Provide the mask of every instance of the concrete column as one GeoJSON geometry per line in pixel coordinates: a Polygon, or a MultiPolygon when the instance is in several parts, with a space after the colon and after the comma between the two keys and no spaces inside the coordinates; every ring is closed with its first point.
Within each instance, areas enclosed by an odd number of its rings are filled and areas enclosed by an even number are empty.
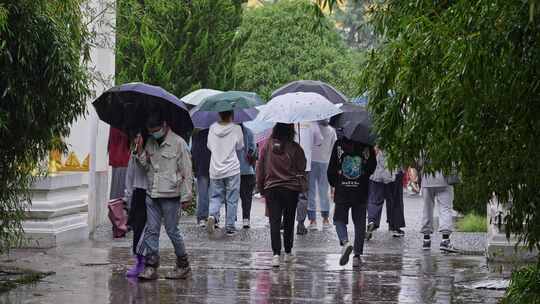
{"type": "Polygon", "coordinates": [[[534,251],[530,251],[523,245],[516,246],[518,240],[516,236],[511,234],[510,238],[506,238],[505,227],[504,217],[508,214],[508,209],[500,204],[495,196],[488,205],[487,208],[487,213],[489,221],[488,225],[487,256],[489,261],[506,262],[523,262],[530,261],[532,262],[537,260],[538,252],[534,251]]]}

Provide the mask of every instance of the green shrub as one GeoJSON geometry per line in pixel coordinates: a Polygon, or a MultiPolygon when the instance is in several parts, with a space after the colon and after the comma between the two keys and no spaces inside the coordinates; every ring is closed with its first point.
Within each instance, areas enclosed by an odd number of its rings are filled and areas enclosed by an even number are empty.
{"type": "Polygon", "coordinates": [[[236,57],[238,45],[235,41],[235,36],[242,17],[242,0],[195,0],[191,1],[161,0],[146,1],[134,0],[119,0],[117,14],[116,73],[116,83],[140,81],[161,86],[179,97],[201,87],[224,90],[232,88],[232,67],[236,57]]]}
{"type": "Polygon", "coordinates": [[[458,231],[463,232],[487,232],[487,219],[485,215],[481,216],[473,213],[469,213],[463,219],[458,220],[456,224],[458,231]]]}
{"type": "Polygon", "coordinates": [[[490,193],[482,190],[483,188],[480,186],[479,181],[476,181],[475,176],[469,176],[468,172],[462,172],[461,176],[462,182],[454,186],[454,201],[453,208],[463,214],[473,213],[482,215],[486,213],[487,204],[489,201],[490,193]]]}
{"type": "Polygon", "coordinates": [[[87,67],[90,34],[87,30],[87,22],[80,8],[84,0],[49,1],[45,0],[0,0],[0,137],[2,141],[0,145],[0,253],[20,244],[23,239],[22,223],[25,209],[30,198],[29,190],[33,181],[32,173],[36,168],[38,162],[46,158],[49,150],[55,147],[55,139],[69,135],[71,122],[86,111],[86,100],[89,95],[89,77],[87,67]]]}
{"type": "Polygon", "coordinates": [[[512,275],[510,285],[506,292],[505,297],[502,301],[503,304],[535,304],[540,303],[540,262],[535,265],[532,265],[513,272],[512,275]]]}
{"type": "Polygon", "coordinates": [[[314,7],[312,2],[305,1],[282,1],[247,10],[238,32],[238,40],[243,43],[233,70],[236,89],[258,92],[265,99],[270,97],[272,91],[289,82],[302,79],[320,80],[329,83],[349,97],[357,93],[357,81],[354,77],[362,67],[363,58],[360,53],[349,51],[329,19],[323,16],[321,20],[312,17],[314,7]]]}

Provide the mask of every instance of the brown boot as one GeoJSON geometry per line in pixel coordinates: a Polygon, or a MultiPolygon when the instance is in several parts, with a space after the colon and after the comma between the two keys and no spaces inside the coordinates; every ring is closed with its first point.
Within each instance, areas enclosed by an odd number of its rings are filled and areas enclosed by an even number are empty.
{"type": "Polygon", "coordinates": [[[171,271],[166,274],[166,279],[186,279],[189,275],[191,273],[191,269],[189,264],[188,257],[189,256],[185,255],[181,257],[177,257],[177,260],[176,267],[171,271]]]}
{"type": "Polygon", "coordinates": [[[157,280],[159,276],[157,270],[159,266],[159,256],[153,255],[155,256],[150,256],[146,257],[144,270],[138,275],[138,278],[142,280],[157,280]]]}

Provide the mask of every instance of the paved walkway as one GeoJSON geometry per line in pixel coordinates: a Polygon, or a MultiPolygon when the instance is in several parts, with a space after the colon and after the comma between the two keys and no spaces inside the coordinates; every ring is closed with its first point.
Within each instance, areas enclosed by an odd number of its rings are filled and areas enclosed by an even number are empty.
{"type": "MultiPolygon", "coordinates": [[[[193,217],[182,218],[180,224],[192,264],[193,274],[189,280],[171,281],[163,279],[153,282],[142,283],[124,278],[125,269],[133,262],[130,256],[130,239],[111,240],[110,224],[99,228],[92,241],[50,250],[16,250],[9,256],[0,257],[0,263],[47,271],[54,270],[56,274],[35,285],[20,287],[6,294],[0,294],[0,303],[71,303],[82,304],[113,303],[366,303],[497,303],[504,291],[475,289],[474,285],[507,276],[507,271],[500,272],[502,265],[487,265],[485,257],[442,254],[436,247],[440,239],[435,235],[433,249],[427,253],[421,250],[420,222],[422,203],[420,198],[406,198],[405,205],[407,226],[405,238],[394,239],[384,225],[366,245],[364,262],[359,270],[353,270],[351,264],[341,267],[338,263],[340,249],[333,229],[313,231],[305,236],[296,236],[294,249],[300,261],[292,265],[272,270],[269,232],[264,215],[264,204],[259,201],[254,202],[252,229],[242,230],[232,238],[218,234],[210,239],[204,229],[197,227],[193,217]]],[[[462,249],[479,250],[485,246],[485,234],[455,233],[452,238],[462,249]]],[[[167,271],[175,262],[171,244],[164,233],[162,239],[162,272],[167,271]]]]}

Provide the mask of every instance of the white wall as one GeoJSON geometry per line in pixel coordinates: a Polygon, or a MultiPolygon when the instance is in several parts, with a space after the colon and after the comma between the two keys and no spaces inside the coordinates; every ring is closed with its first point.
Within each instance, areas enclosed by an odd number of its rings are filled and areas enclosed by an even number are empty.
{"type": "Polygon", "coordinates": [[[103,92],[114,84],[115,62],[114,44],[115,40],[115,0],[89,0],[82,7],[88,17],[95,21],[89,25],[89,30],[95,34],[94,46],[91,50],[90,57],[89,69],[94,79],[92,90],[94,94],[87,102],[87,113],[72,124],[70,136],[65,140],[71,151],[75,153],[81,162],[90,154],[90,169],[88,180],[89,225],[91,231],[105,220],[106,203],[108,196],[108,186],[102,186],[109,184],[108,172],[109,172],[107,149],[109,126],[99,120],[92,104],[93,100],[103,92]]]}

